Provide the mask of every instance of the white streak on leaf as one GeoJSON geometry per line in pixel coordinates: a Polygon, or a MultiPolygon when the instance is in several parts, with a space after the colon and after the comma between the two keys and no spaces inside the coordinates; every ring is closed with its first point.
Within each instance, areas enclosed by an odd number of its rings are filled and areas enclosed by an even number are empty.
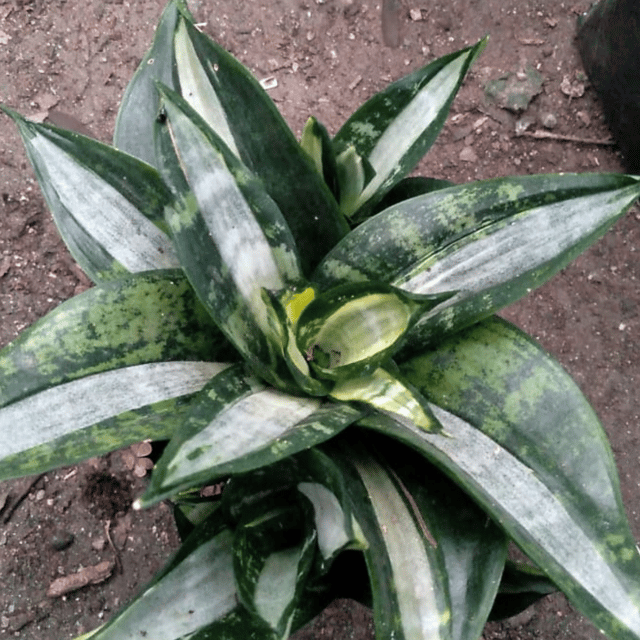
{"type": "Polygon", "coordinates": [[[139,365],[97,374],[51,388],[0,409],[0,449],[4,457],[17,453],[118,415],[147,405],[199,391],[213,377],[229,365],[205,362],[165,362],[139,365]]]}
{"type": "Polygon", "coordinates": [[[62,204],[85,231],[109,254],[132,273],[180,266],[170,238],[146,217],[129,201],[103,179],[85,167],[43,136],[37,135],[30,139],[29,144],[39,157],[38,161],[44,165],[49,175],[49,187],[55,191],[62,204]]]}

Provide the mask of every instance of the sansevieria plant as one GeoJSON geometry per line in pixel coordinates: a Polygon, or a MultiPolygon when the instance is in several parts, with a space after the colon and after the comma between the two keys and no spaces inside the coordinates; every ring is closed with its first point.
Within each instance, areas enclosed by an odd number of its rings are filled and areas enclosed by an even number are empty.
{"type": "Polygon", "coordinates": [[[378,639],[478,640],[488,618],[511,615],[557,587],[612,640],[640,639],[640,558],[625,515],[611,451],[595,413],[565,371],[526,334],[492,314],[544,282],[602,235],[640,195],[639,178],[623,175],[540,175],[496,179],[457,186],[445,181],[407,176],[435,140],[464,76],[486,42],[444,56],[394,83],[360,107],[333,137],[312,117],[298,141],[249,71],[196,28],[182,0],[172,0],[163,14],[152,46],[124,95],[112,148],[72,132],[31,122],[5,107],[18,126],[44,195],[69,249],[96,286],[55,309],[0,352],[0,478],[44,472],[146,439],[169,441],[136,507],[172,500],[184,545],[151,585],[111,621],[88,635],[94,640],[281,639],[305,624],[336,596],[352,596],[372,606],[378,639]],[[201,486],[224,481],[221,500],[200,499],[201,486]],[[508,542],[516,543],[532,563],[507,562],[508,542]]]}

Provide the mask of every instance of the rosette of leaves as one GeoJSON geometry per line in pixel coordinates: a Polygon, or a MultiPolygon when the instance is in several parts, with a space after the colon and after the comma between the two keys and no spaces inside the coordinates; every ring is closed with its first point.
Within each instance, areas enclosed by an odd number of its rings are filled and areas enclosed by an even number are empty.
{"type": "Polygon", "coordinates": [[[598,419],[572,380],[531,338],[493,314],[548,279],[609,228],[640,195],[638,178],[624,175],[541,175],[495,179],[457,186],[441,180],[406,177],[436,138],[463,78],[486,42],[444,56],[394,83],[360,107],[333,137],[312,118],[298,142],[260,85],[243,66],[196,28],[184,3],[173,0],[165,10],[151,48],[124,95],[112,148],[72,132],[30,122],[6,108],[17,124],[46,199],[69,249],[97,286],[59,306],[0,352],[0,477],[7,478],[40,472],[145,440],[169,440],[137,507],[172,498],[184,543],[178,553],[140,596],[90,637],[96,639],[286,638],[337,596],[355,597],[371,605],[380,639],[476,640],[489,616],[511,615],[557,587],[611,639],[640,639],[640,559],[625,516],[612,454],[598,419]],[[199,487],[225,481],[220,501],[201,501],[199,487]],[[506,560],[511,540],[532,560],[525,567],[506,560]]]}

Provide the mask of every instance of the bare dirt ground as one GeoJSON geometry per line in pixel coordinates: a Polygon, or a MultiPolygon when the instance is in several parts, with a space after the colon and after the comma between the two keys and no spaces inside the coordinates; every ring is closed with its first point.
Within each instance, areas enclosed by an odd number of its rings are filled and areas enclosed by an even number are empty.
{"type": "MultiPolygon", "coordinates": [[[[193,0],[190,5],[202,28],[253,70],[257,78],[276,78],[270,94],[298,135],[308,115],[316,115],[333,134],[355,108],[376,90],[433,58],[466,46],[489,33],[490,42],[462,89],[440,139],[420,168],[420,174],[461,182],[504,175],[543,172],[622,171],[615,147],[603,143],[609,138],[597,100],[582,71],[574,43],[577,15],[589,9],[590,0],[453,0],[437,3],[425,0],[403,0],[396,18],[386,14],[384,44],[381,0],[193,0]],[[507,78],[511,92],[532,100],[518,113],[508,110],[501,80],[507,78]]],[[[168,506],[137,514],[130,510],[131,499],[142,491],[144,482],[130,468],[130,452],[121,452],[36,478],[0,484],[0,636],[36,640],[63,640],[99,625],[135,594],[163,563],[178,543],[168,506]],[[106,561],[114,565],[111,577],[67,596],[47,598],[47,588],[57,578],[106,561]]],[[[503,314],[533,335],[569,369],[596,408],[611,439],[622,482],[623,495],[635,535],[640,540],[639,402],[637,388],[640,381],[640,212],[634,207],[603,240],[543,287],[503,314]]],[[[150,41],[165,0],[0,0],[0,101],[29,116],[86,129],[93,136],[109,142],[121,94],[150,41]]],[[[6,344],[39,317],[89,284],[59,241],[11,122],[2,116],[0,130],[0,345],[6,344]]],[[[515,619],[487,626],[485,640],[592,640],[603,637],[559,596],[552,596],[515,619]]],[[[371,616],[363,607],[341,600],[297,637],[301,640],[373,639],[371,616]]]]}

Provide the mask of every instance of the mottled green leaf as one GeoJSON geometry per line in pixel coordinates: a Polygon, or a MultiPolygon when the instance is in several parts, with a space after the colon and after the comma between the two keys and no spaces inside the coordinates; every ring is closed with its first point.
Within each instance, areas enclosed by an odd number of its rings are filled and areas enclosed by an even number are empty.
{"type": "Polygon", "coordinates": [[[167,440],[182,423],[190,398],[227,365],[205,362],[157,362],[123,368],[96,374],[46,389],[0,409],[0,480],[45,471],[57,466],[65,465],[107,452],[147,438],[167,440]]]}
{"type": "Polygon", "coordinates": [[[163,90],[166,122],[158,124],[158,139],[162,150],[162,172],[176,194],[176,200],[166,214],[183,267],[194,288],[218,325],[258,374],[276,386],[287,387],[289,375],[283,362],[284,332],[269,299],[262,290],[273,292],[306,287],[301,272],[294,240],[277,206],[264,189],[262,182],[247,170],[203,120],[177,95],[163,90]]]}
{"type": "Polygon", "coordinates": [[[105,371],[151,362],[195,360],[213,361],[230,354],[226,341],[197,299],[183,273],[176,270],[137,274],[93,288],[62,304],[21,334],[15,341],[0,351],[0,407],[53,386],[105,371]]]}
{"type": "Polygon", "coordinates": [[[374,209],[374,213],[378,213],[388,208],[396,205],[408,199],[428,194],[439,189],[455,186],[452,181],[424,177],[420,176],[412,176],[403,179],[392,188],[391,188],[374,209]]]}
{"type": "Polygon", "coordinates": [[[366,418],[367,424],[420,449],[457,480],[515,540],[530,558],[547,573],[577,607],[612,639],[640,639],[640,559],[624,512],[614,463],[605,435],[590,406],[568,374],[527,336],[504,321],[489,320],[400,365],[401,371],[432,403],[433,412],[444,428],[443,435],[433,435],[409,424],[366,418]]]}
{"type": "Polygon", "coordinates": [[[270,464],[328,439],[362,416],[362,412],[345,405],[325,403],[318,399],[290,395],[266,386],[256,378],[247,374],[241,366],[235,366],[216,377],[208,384],[178,435],[169,445],[158,463],[149,488],[139,503],[145,506],[190,486],[234,473],[240,473],[270,464]]]}
{"type": "Polygon", "coordinates": [[[411,331],[406,352],[485,317],[521,297],[547,280],[598,238],[619,218],[640,194],[640,184],[636,178],[617,174],[556,174],[495,179],[442,189],[397,204],[368,220],[353,231],[331,251],[315,272],[313,279],[323,289],[343,282],[382,281],[413,293],[432,294],[453,291],[457,293],[422,317],[411,331]]]}

